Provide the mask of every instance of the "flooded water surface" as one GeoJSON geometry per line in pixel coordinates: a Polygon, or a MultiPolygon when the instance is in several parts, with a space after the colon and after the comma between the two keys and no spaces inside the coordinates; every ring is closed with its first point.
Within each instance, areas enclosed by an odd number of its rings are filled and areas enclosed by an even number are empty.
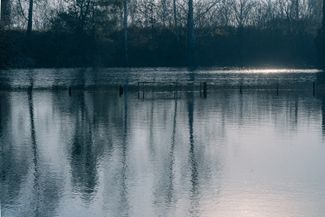
{"type": "Polygon", "coordinates": [[[83,70],[39,70],[13,70],[0,72],[0,91],[1,217],[87,217],[91,216],[106,217],[124,216],[139,217],[167,216],[172,217],[323,217],[325,213],[325,96],[322,92],[323,74],[315,70],[200,70],[192,72],[173,69],[147,69],[126,71],[121,69],[83,70]],[[157,83],[149,84],[139,92],[136,85],[143,81],[168,82],[178,87],[156,88],[157,83]],[[207,97],[203,96],[198,86],[202,82],[208,82],[207,97]],[[117,85],[122,85],[124,89],[120,91],[117,85]]]}

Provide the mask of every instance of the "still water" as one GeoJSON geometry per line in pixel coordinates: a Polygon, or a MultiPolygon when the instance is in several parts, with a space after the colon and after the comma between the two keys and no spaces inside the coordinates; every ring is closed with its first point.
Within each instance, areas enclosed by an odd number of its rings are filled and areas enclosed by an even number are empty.
{"type": "Polygon", "coordinates": [[[250,70],[241,71],[203,70],[192,72],[169,69],[157,70],[145,69],[139,72],[134,71],[124,74],[120,68],[113,79],[107,72],[115,69],[93,72],[89,70],[60,70],[31,70],[0,71],[0,81],[3,88],[0,92],[0,107],[1,195],[1,217],[87,217],[91,216],[106,217],[151,217],[155,216],[186,217],[324,217],[325,210],[325,96],[322,92],[323,75],[314,70],[250,70]],[[174,81],[207,81],[209,85],[207,98],[202,97],[198,91],[180,91],[175,95],[172,91],[152,89],[142,97],[131,85],[140,81],[174,81]],[[120,96],[117,88],[113,86],[107,88],[87,89],[87,86],[102,84],[118,84],[127,81],[131,84],[129,91],[120,96]],[[54,84],[61,87],[82,85],[86,88],[73,89],[71,95],[64,88],[53,90],[54,84]],[[257,86],[269,85],[273,87],[275,83],[280,84],[279,91],[269,88],[251,88],[257,86]],[[317,91],[313,97],[312,82],[317,84],[317,91]],[[242,93],[235,87],[243,83],[242,93]],[[216,88],[226,84],[232,88],[216,88]],[[32,84],[33,90],[25,89],[32,84]]]}

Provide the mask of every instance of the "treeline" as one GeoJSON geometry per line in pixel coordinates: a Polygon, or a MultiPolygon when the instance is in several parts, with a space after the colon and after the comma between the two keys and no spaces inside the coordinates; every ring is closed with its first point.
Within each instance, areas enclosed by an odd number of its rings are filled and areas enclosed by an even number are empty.
{"type": "Polygon", "coordinates": [[[94,66],[182,66],[190,65],[207,66],[300,66],[304,67],[313,66],[321,63],[323,41],[322,15],[324,8],[321,0],[208,0],[202,1],[182,0],[68,0],[51,2],[46,0],[30,0],[26,2],[18,0],[2,0],[3,4],[7,7],[1,15],[2,22],[0,32],[0,66],[17,67],[61,67],[94,66]]]}
{"type": "MultiPolygon", "coordinates": [[[[247,28],[243,29],[241,35],[235,28],[230,28],[226,30],[222,29],[207,35],[203,30],[197,31],[196,46],[193,60],[197,65],[206,66],[266,66],[270,65],[283,66],[300,66],[304,67],[316,65],[317,55],[314,42],[314,35],[303,32],[301,34],[289,35],[276,32],[265,31],[252,28],[247,28]]],[[[117,32],[111,35],[109,40],[96,38],[92,35],[80,35],[69,33],[36,32],[27,40],[25,32],[15,31],[11,31],[6,34],[6,41],[4,45],[8,51],[2,52],[2,62],[11,67],[68,67],[91,66],[124,66],[125,62],[123,45],[123,41],[121,40],[122,32],[117,32]]],[[[131,66],[183,66],[187,65],[187,46],[184,34],[178,38],[168,29],[151,29],[129,29],[129,35],[128,64],[131,66]]]]}

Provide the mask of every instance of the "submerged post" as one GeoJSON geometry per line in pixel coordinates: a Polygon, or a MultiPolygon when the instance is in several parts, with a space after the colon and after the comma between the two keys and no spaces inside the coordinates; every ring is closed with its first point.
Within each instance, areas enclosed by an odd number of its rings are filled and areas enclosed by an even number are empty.
{"type": "Polygon", "coordinates": [[[240,94],[242,94],[242,86],[241,84],[239,88],[240,94]]]}
{"type": "Polygon", "coordinates": [[[120,85],[119,88],[119,96],[122,96],[124,91],[123,87],[120,85]]]}
{"type": "Polygon", "coordinates": [[[28,93],[31,93],[33,89],[33,85],[29,86],[27,89],[28,93]]]}
{"type": "Polygon", "coordinates": [[[205,99],[207,96],[207,82],[203,82],[203,95],[205,99]]]}
{"type": "Polygon", "coordinates": [[[71,85],[69,88],[69,96],[71,96],[72,90],[71,89],[71,85]]]}
{"type": "Polygon", "coordinates": [[[313,96],[317,95],[316,94],[316,85],[314,81],[313,83],[313,96]]]}
{"type": "Polygon", "coordinates": [[[142,92],[143,90],[142,95],[143,100],[145,95],[144,85],[144,81],[142,84],[142,92]]]}
{"type": "Polygon", "coordinates": [[[176,100],[177,96],[177,93],[178,89],[177,91],[178,85],[176,80],[175,85],[174,89],[175,87],[174,92],[174,97],[176,100]]]}
{"type": "Polygon", "coordinates": [[[140,83],[139,81],[137,86],[138,90],[137,88],[138,93],[138,100],[140,97],[140,83]]]}
{"type": "Polygon", "coordinates": [[[126,80],[124,84],[119,86],[119,93],[121,97],[124,93],[125,97],[127,97],[128,89],[128,80],[126,80]]]}
{"type": "Polygon", "coordinates": [[[278,97],[279,94],[279,84],[277,82],[276,89],[276,93],[278,97]]]}

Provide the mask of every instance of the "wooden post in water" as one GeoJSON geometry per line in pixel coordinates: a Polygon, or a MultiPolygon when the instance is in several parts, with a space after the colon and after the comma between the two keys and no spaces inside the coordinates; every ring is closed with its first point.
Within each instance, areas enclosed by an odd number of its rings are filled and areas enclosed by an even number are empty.
{"type": "Polygon", "coordinates": [[[239,88],[240,94],[242,94],[242,86],[241,84],[239,88]]]}
{"type": "Polygon", "coordinates": [[[27,88],[28,93],[31,93],[33,89],[33,86],[32,85],[28,87],[28,90],[27,88]]]}
{"type": "Polygon", "coordinates": [[[203,82],[203,95],[205,99],[207,96],[207,82],[203,82]]]}
{"type": "Polygon", "coordinates": [[[277,82],[276,89],[276,93],[278,97],[279,94],[279,84],[277,82]]]}
{"type": "Polygon", "coordinates": [[[316,94],[316,85],[314,81],[313,83],[313,96],[317,95],[316,94]]]}
{"type": "Polygon", "coordinates": [[[140,83],[139,81],[137,86],[138,90],[137,88],[138,93],[138,100],[140,97],[140,83]]]}
{"type": "Polygon", "coordinates": [[[178,98],[177,97],[177,87],[178,89],[177,85],[178,87],[177,81],[173,84],[175,85],[174,88],[174,99],[178,98]]]}
{"type": "Polygon", "coordinates": [[[122,89],[122,96],[123,94],[126,95],[127,98],[128,88],[128,81],[127,79],[122,87],[121,85],[122,89]]]}
{"type": "Polygon", "coordinates": [[[120,85],[119,88],[119,96],[122,96],[124,91],[123,87],[120,85]]]}
{"type": "Polygon", "coordinates": [[[145,94],[144,83],[143,81],[142,86],[143,88],[142,89],[143,93],[142,98],[144,99],[145,94]]]}

